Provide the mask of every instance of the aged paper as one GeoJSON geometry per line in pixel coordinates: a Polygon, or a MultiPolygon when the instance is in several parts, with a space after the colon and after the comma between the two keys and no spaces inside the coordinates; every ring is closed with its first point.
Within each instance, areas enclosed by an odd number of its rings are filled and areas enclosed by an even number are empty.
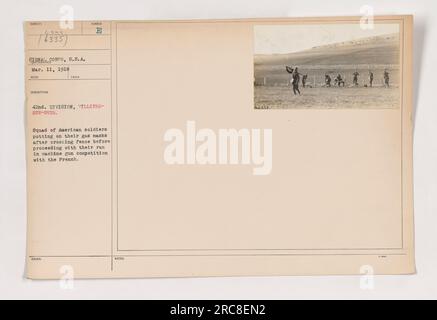
{"type": "Polygon", "coordinates": [[[193,21],[77,21],[66,26],[55,22],[25,22],[28,201],[28,234],[27,277],[34,279],[54,279],[63,277],[92,278],[281,275],[387,274],[415,273],[412,189],[412,38],[413,20],[411,16],[376,17],[373,25],[364,25],[359,17],[193,21]]]}

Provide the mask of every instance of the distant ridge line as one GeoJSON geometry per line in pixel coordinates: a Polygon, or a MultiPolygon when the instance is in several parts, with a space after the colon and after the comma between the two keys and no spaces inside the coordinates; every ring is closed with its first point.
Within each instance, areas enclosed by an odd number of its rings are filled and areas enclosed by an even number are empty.
{"type": "Polygon", "coordinates": [[[356,46],[368,44],[372,44],[377,42],[381,42],[381,45],[387,44],[387,42],[394,42],[399,40],[399,33],[392,33],[388,34],[368,37],[358,38],[355,40],[351,40],[347,41],[339,42],[317,46],[307,49],[300,51],[283,53],[263,54],[256,54],[254,55],[261,58],[266,57],[291,55],[295,55],[314,52],[325,49],[337,49],[356,46]]]}

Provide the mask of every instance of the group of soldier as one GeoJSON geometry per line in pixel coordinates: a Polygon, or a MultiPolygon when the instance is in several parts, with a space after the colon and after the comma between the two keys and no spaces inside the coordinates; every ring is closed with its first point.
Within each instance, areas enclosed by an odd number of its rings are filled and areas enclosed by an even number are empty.
{"type": "MultiPolygon", "coordinates": [[[[298,67],[292,68],[286,65],[286,71],[291,74],[291,82],[292,87],[294,95],[301,94],[299,87],[300,80],[302,82],[302,86],[305,88],[307,84],[308,75],[299,73],[298,67]]],[[[345,87],[345,81],[340,72],[334,79],[334,85],[340,87],[345,87]]],[[[390,75],[387,69],[383,73],[384,83],[384,87],[389,88],[390,86],[390,75]]],[[[374,73],[369,69],[368,80],[368,84],[363,85],[366,87],[373,87],[374,77],[374,73]]],[[[360,74],[357,70],[353,74],[353,86],[358,87],[359,85],[358,81],[360,74]]],[[[332,87],[332,78],[329,74],[325,74],[325,87],[332,87]]]]}

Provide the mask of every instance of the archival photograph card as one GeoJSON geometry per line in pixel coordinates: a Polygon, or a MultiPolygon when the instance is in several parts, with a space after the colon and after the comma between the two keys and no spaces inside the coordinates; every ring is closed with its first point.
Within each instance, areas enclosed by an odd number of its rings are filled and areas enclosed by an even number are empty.
{"type": "Polygon", "coordinates": [[[382,16],[370,21],[355,17],[172,21],[30,21],[25,23],[27,183],[28,205],[27,277],[31,279],[59,279],[67,275],[79,278],[189,277],[230,276],[401,274],[415,273],[412,179],[412,41],[413,20],[412,16],[382,16]]]}

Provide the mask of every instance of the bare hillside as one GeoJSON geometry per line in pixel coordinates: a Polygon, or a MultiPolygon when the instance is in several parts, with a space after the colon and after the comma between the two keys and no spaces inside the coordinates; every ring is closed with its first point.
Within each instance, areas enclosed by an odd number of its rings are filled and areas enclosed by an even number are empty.
{"type": "Polygon", "coordinates": [[[359,65],[365,64],[380,65],[390,65],[399,64],[399,34],[390,34],[388,35],[366,38],[345,42],[316,47],[309,50],[302,51],[297,53],[265,55],[255,55],[255,67],[263,65],[265,66],[272,65],[284,65],[288,64],[293,66],[300,65],[359,65]]]}

